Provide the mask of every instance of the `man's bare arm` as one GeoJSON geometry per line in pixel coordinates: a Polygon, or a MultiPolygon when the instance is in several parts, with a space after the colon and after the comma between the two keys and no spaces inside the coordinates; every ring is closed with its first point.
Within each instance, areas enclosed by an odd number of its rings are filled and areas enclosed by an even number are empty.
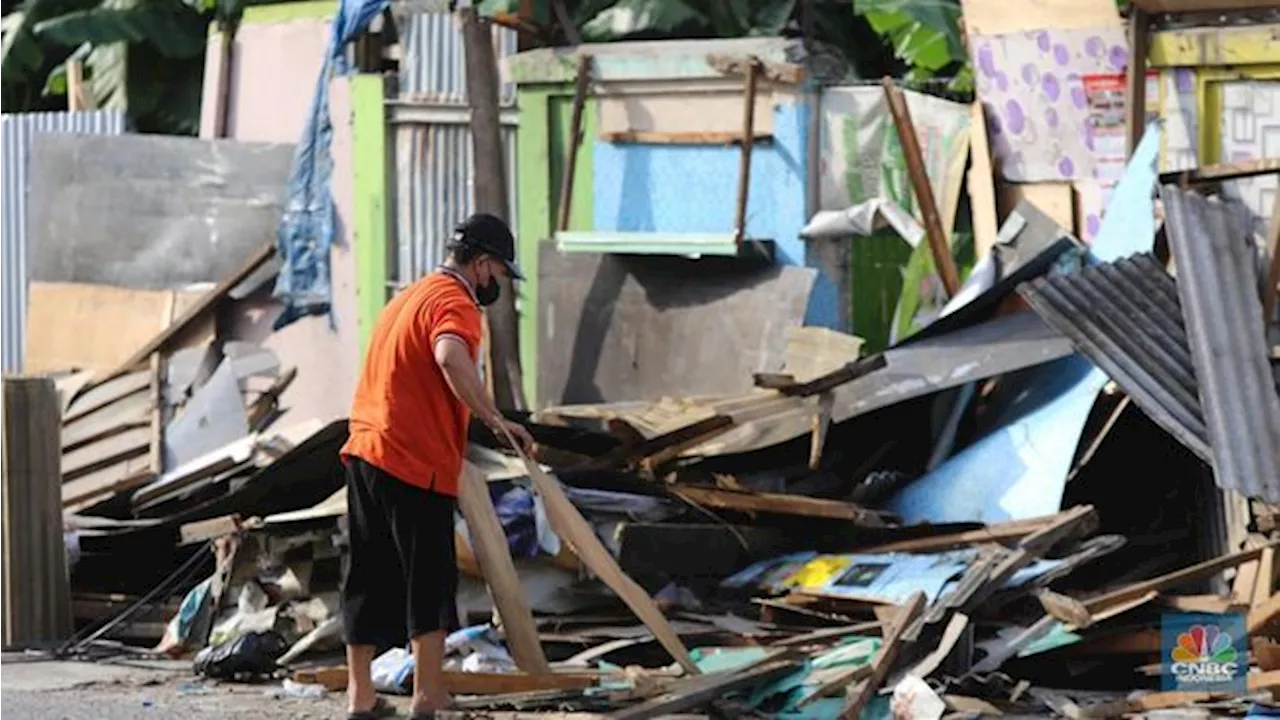
{"type": "Polygon", "coordinates": [[[510,433],[526,453],[531,452],[533,441],[527,430],[520,424],[508,421],[498,410],[484,388],[474,363],[463,341],[456,337],[445,335],[436,340],[434,351],[435,358],[451,390],[471,411],[478,418],[492,429],[501,440],[506,440],[506,433],[510,433]]]}

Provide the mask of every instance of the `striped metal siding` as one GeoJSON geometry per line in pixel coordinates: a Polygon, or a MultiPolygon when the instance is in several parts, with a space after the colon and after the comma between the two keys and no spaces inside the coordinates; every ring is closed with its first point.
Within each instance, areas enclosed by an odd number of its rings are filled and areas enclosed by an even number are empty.
{"type": "MultiPolygon", "coordinates": [[[[397,173],[397,190],[398,270],[396,280],[400,286],[406,285],[434,267],[443,259],[443,247],[451,235],[454,226],[473,211],[475,178],[470,127],[463,122],[455,123],[408,124],[398,126],[395,132],[397,173]]],[[[516,136],[514,127],[506,126],[503,130],[506,159],[506,180],[509,205],[516,208],[516,136]]]]}
{"type": "Polygon", "coordinates": [[[70,112],[7,114],[0,116],[0,130],[3,206],[0,212],[2,227],[0,234],[0,264],[3,274],[0,301],[2,308],[2,363],[4,373],[18,373],[22,367],[25,338],[27,285],[26,202],[29,158],[33,135],[44,133],[91,135],[119,135],[124,133],[125,121],[123,111],[70,112]]]}
{"type": "MultiPolygon", "coordinates": [[[[464,106],[467,101],[466,92],[465,55],[462,35],[453,16],[446,13],[421,13],[410,18],[404,42],[405,51],[402,63],[400,92],[401,98],[440,104],[464,106]]],[[[517,36],[515,31],[495,25],[492,29],[500,70],[507,56],[517,53],[517,36]]],[[[500,101],[503,106],[514,106],[516,99],[516,89],[513,83],[503,83],[500,93],[500,101]]]]}
{"type": "MultiPolygon", "coordinates": [[[[445,13],[421,13],[410,18],[404,42],[405,54],[401,64],[399,104],[433,110],[431,122],[395,122],[393,126],[396,169],[396,194],[397,268],[392,280],[402,287],[436,266],[443,259],[443,248],[455,225],[473,211],[475,174],[466,90],[465,57],[462,34],[453,16],[445,13]]],[[[510,218],[514,219],[516,204],[516,127],[503,125],[510,218]]],[[[500,68],[506,57],[517,52],[517,33],[494,25],[494,44],[500,68]]],[[[514,83],[504,83],[500,90],[502,107],[511,108],[517,103],[514,83]]]]}
{"type": "Polygon", "coordinates": [[[1259,297],[1256,252],[1251,245],[1251,232],[1241,216],[1217,198],[1210,198],[1167,184],[1159,193],[1166,209],[1166,230],[1178,272],[1178,290],[1212,453],[1215,479],[1219,487],[1273,503],[1280,502],[1280,400],[1271,371],[1259,297]]]}

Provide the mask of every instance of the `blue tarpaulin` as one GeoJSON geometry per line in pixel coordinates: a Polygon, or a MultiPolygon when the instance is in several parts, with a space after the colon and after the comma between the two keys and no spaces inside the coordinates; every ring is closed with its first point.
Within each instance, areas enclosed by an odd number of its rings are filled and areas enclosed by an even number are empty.
{"type": "Polygon", "coordinates": [[[333,129],[329,112],[329,86],[331,77],[349,72],[344,52],[348,43],[388,7],[390,0],[341,0],[333,21],[331,36],[316,86],[306,125],[297,145],[286,191],[285,208],[277,236],[277,249],[282,261],[274,293],[285,305],[284,311],[275,322],[274,329],[279,329],[304,316],[331,313],[330,251],[335,235],[335,211],[330,185],[333,164],[330,149],[333,129]]]}

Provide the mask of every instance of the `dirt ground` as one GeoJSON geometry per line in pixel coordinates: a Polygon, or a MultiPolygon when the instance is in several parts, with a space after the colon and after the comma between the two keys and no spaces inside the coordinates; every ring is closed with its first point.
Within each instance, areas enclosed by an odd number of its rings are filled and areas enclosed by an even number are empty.
{"type": "MultiPolygon", "coordinates": [[[[198,681],[191,675],[189,662],[90,663],[35,661],[6,655],[0,667],[0,710],[8,720],[42,719],[65,720],[121,720],[139,718],[147,720],[197,720],[201,718],[260,718],[302,720],[344,717],[344,697],[339,693],[329,693],[322,699],[285,698],[281,681],[259,685],[225,684],[198,681]]],[[[406,714],[408,699],[390,698],[406,714]]]]}

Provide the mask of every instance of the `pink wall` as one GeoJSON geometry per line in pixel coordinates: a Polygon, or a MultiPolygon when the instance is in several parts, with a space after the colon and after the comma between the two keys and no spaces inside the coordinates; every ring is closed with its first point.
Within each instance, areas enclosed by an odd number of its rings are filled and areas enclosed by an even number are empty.
{"type": "MultiPolygon", "coordinates": [[[[337,236],[330,256],[335,330],[324,316],[304,318],[275,333],[271,328],[282,307],[270,297],[270,286],[253,297],[236,303],[228,323],[231,338],[256,342],[275,351],[283,366],[298,368],[298,377],[281,399],[290,423],[312,418],[326,421],[347,416],[358,370],[359,344],[357,327],[355,266],[347,226],[353,214],[352,111],[348,81],[338,78],[330,87],[330,110],[334,128],[332,190],[338,215],[337,236]]],[[[327,20],[304,19],[275,23],[251,23],[240,26],[235,42],[229,99],[230,115],[226,134],[233,139],[295,143],[302,132],[329,33],[327,20]]],[[[218,43],[211,43],[206,67],[205,102],[202,135],[212,132],[212,107],[220,58],[218,43]]]]}

